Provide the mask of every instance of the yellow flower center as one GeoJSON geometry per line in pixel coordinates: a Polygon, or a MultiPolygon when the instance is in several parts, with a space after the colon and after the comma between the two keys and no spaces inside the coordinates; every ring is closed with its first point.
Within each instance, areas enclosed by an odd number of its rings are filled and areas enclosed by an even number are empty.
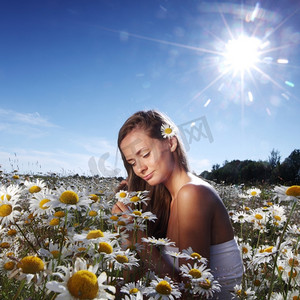
{"type": "Polygon", "coordinates": [[[191,254],[192,259],[193,258],[195,258],[199,260],[203,257],[199,254],[194,252],[194,253],[191,254]]]}
{"type": "Polygon", "coordinates": [[[0,207],[0,217],[5,217],[11,214],[12,212],[12,206],[8,204],[2,204],[0,207]]]}
{"type": "Polygon", "coordinates": [[[271,253],[273,248],[273,246],[271,246],[266,248],[262,251],[265,252],[271,253]]]}
{"type": "Polygon", "coordinates": [[[256,278],[253,282],[254,286],[255,286],[257,287],[261,285],[261,281],[257,279],[256,278]]]}
{"type": "Polygon", "coordinates": [[[68,280],[67,286],[70,293],[73,297],[81,299],[93,299],[97,296],[99,288],[97,278],[95,274],[89,271],[85,270],[81,270],[77,272],[68,280]]]}
{"type": "Polygon", "coordinates": [[[49,222],[50,226],[55,226],[59,225],[60,222],[58,218],[53,218],[50,222],[50,224],[49,222]]]}
{"type": "Polygon", "coordinates": [[[4,200],[5,198],[9,201],[11,198],[12,197],[8,194],[5,194],[1,196],[1,200],[4,200]]]}
{"type": "Polygon", "coordinates": [[[90,193],[89,198],[95,202],[98,202],[99,198],[96,194],[91,194],[90,193]]]}
{"type": "Polygon", "coordinates": [[[128,260],[127,256],[123,255],[117,255],[116,258],[117,261],[122,264],[127,263],[128,263],[129,260],[128,260]]]}
{"type": "Polygon", "coordinates": [[[105,242],[100,242],[99,245],[98,252],[103,252],[107,254],[111,254],[113,252],[113,248],[112,247],[109,243],[105,242]]]}
{"type": "Polygon", "coordinates": [[[120,198],[124,198],[128,195],[124,192],[120,192],[119,195],[120,198]]]}
{"type": "Polygon", "coordinates": [[[172,129],[170,127],[166,127],[168,128],[165,128],[164,132],[167,134],[171,134],[172,133],[172,129]]]}
{"type": "Polygon", "coordinates": [[[248,248],[246,247],[242,247],[242,252],[245,254],[249,253],[248,252],[248,248]]]}
{"type": "Polygon", "coordinates": [[[211,288],[211,284],[210,279],[209,281],[206,277],[205,281],[203,281],[199,282],[199,286],[204,289],[207,290],[209,290],[211,288]]]}
{"type": "Polygon", "coordinates": [[[280,221],[281,221],[281,217],[276,215],[274,217],[275,220],[280,221]]]}
{"type": "Polygon", "coordinates": [[[255,191],[251,191],[251,195],[253,196],[257,195],[257,192],[255,191]]]}
{"type": "Polygon", "coordinates": [[[40,192],[41,191],[41,187],[34,185],[35,186],[31,186],[29,189],[29,191],[31,194],[40,192]]]}
{"type": "Polygon", "coordinates": [[[13,252],[10,252],[6,253],[6,255],[7,257],[14,256],[14,253],[13,252]]]}
{"type": "Polygon", "coordinates": [[[50,252],[55,259],[57,259],[59,257],[59,253],[61,253],[57,250],[54,250],[50,252]]]}
{"type": "Polygon", "coordinates": [[[244,209],[245,211],[249,211],[251,209],[249,207],[245,207],[244,209]]]}
{"type": "Polygon", "coordinates": [[[239,290],[236,292],[238,296],[247,296],[247,293],[245,291],[239,290]]]}
{"type": "Polygon", "coordinates": [[[84,247],[83,247],[79,247],[77,250],[80,252],[84,252],[88,249],[84,247]]]}
{"type": "Polygon", "coordinates": [[[299,265],[299,261],[295,258],[290,258],[288,262],[288,264],[292,267],[298,267],[299,265]]]}
{"type": "Polygon", "coordinates": [[[90,211],[89,214],[89,216],[94,217],[98,215],[99,214],[95,211],[90,211]]]}
{"type": "Polygon", "coordinates": [[[261,214],[257,214],[256,213],[255,218],[259,220],[263,219],[262,215],[261,214]]]}
{"type": "Polygon", "coordinates": [[[140,197],[136,196],[132,196],[134,197],[131,197],[130,201],[133,202],[138,202],[140,199],[140,197]]]}
{"type": "Polygon", "coordinates": [[[139,292],[140,291],[136,288],[132,288],[129,292],[131,294],[135,294],[139,292]]]}
{"type": "Polygon", "coordinates": [[[43,270],[44,268],[44,262],[39,258],[35,256],[27,256],[23,258],[22,259],[20,263],[20,268],[21,268],[23,273],[30,274],[35,274],[43,270]]]}
{"type": "Polygon", "coordinates": [[[202,275],[201,271],[197,269],[193,269],[195,268],[191,269],[189,272],[189,276],[190,275],[194,278],[200,278],[202,275]]]}
{"type": "Polygon", "coordinates": [[[0,242],[0,248],[5,248],[6,249],[10,247],[10,243],[6,242],[2,242],[1,244],[0,242]]]}
{"type": "Polygon", "coordinates": [[[118,221],[117,224],[119,226],[125,226],[126,225],[125,221],[118,221]]]}
{"type": "Polygon", "coordinates": [[[15,266],[15,262],[11,261],[7,262],[4,264],[4,269],[8,271],[11,271],[15,266]]]}
{"type": "Polygon", "coordinates": [[[137,216],[141,216],[143,214],[141,212],[136,210],[137,211],[133,211],[133,214],[137,216]]]}
{"type": "Polygon", "coordinates": [[[298,185],[294,185],[290,187],[286,190],[286,195],[295,197],[299,197],[300,195],[300,186],[298,185]]]}
{"type": "Polygon", "coordinates": [[[170,295],[172,290],[171,286],[167,281],[163,280],[159,282],[156,287],[156,291],[160,294],[165,295],[170,295]]]}
{"type": "Polygon", "coordinates": [[[54,213],[54,216],[60,218],[61,218],[65,217],[65,212],[63,211],[58,211],[54,213]]]}
{"type": "Polygon", "coordinates": [[[16,235],[17,231],[14,229],[10,229],[7,233],[8,236],[12,236],[16,235]]]}
{"type": "Polygon", "coordinates": [[[95,239],[100,237],[104,237],[104,235],[102,231],[100,230],[91,230],[87,235],[87,237],[85,238],[90,239],[95,239]]]}
{"type": "Polygon", "coordinates": [[[65,204],[77,204],[79,201],[79,196],[73,191],[72,191],[66,190],[68,191],[64,191],[61,195],[59,199],[60,201],[61,202],[65,204]]]}
{"type": "Polygon", "coordinates": [[[289,277],[294,278],[296,277],[298,273],[297,270],[293,269],[293,270],[292,274],[290,270],[288,273],[289,277]]]}
{"type": "Polygon", "coordinates": [[[300,296],[294,296],[293,295],[292,300],[300,300],[300,296]]]}
{"type": "Polygon", "coordinates": [[[120,218],[118,216],[114,215],[113,215],[109,218],[113,221],[116,221],[120,218]]]}
{"type": "Polygon", "coordinates": [[[13,175],[13,179],[19,179],[19,175],[13,175]]]}
{"type": "Polygon", "coordinates": [[[40,208],[44,210],[49,208],[49,206],[45,206],[46,202],[47,203],[51,201],[48,199],[44,199],[40,201],[39,206],[40,208]]]}

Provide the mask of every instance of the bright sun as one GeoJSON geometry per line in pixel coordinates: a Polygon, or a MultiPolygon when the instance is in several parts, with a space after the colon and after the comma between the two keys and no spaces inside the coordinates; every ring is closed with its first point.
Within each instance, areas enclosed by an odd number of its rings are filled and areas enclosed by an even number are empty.
{"type": "Polygon", "coordinates": [[[261,43],[259,39],[252,37],[245,36],[241,36],[237,39],[228,41],[224,55],[225,59],[225,64],[232,68],[234,73],[243,72],[250,69],[255,66],[259,59],[259,49],[261,43]]]}

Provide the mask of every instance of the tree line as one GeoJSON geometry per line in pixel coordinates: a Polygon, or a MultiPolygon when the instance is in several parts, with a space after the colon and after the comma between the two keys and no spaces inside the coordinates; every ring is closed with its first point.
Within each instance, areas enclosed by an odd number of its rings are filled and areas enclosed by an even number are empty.
{"type": "Polygon", "coordinates": [[[223,182],[231,184],[238,184],[242,183],[247,184],[260,184],[264,183],[273,184],[289,185],[300,184],[300,149],[296,149],[286,158],[281,163],[281,157],[278,150],[273,149],[270,154],[267,160],[263,161],[261,160],[257,161],[251,160],[239,160],[225,161],[221,167],[219,164],[214,164],[211,171],[204,171],[199,175],[207,179],[219,183],[223,182]]]}

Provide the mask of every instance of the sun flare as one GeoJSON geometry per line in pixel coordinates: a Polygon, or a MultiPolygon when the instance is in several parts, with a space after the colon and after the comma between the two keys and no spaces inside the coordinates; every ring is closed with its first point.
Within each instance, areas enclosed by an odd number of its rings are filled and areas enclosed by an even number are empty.
{"type": "Polygon", "coordinates": [[[260,40],[254,37],[249,37],[244,35],[235,39],[229,40],[226,46],[225,53],[224,51],[225,64],[235,72],[233,73],[242,72],[250,69],[254,67],[257,62],[259,62],[259,54],[260,44],[261,44],[260,40]]]}

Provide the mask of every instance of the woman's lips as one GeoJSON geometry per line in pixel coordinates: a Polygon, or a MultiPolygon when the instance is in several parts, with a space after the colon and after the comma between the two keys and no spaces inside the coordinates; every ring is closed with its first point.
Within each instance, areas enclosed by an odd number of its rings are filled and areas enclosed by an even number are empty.
{"type": "Polygon", "coordinates": [[[151,172],[151,173],[143,177],[144,180],[147,181],[152,178],[153,174],[153,172],[151,172]]]}

